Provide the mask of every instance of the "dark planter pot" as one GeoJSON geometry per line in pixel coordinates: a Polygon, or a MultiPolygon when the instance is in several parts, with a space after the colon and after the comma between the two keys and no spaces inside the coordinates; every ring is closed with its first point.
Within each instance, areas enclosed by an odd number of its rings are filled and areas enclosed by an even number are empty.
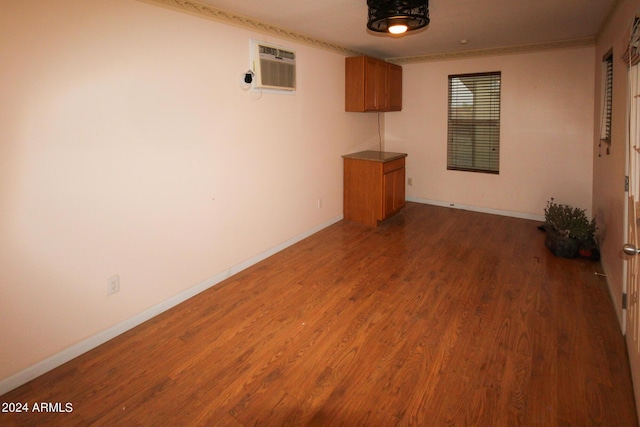
{"type": "Polygon", "coordinates": [[[585,241],[580,244],[578,253],[580,257],[591,260],[596,261],[600,260],[600,254],[596,242],[592,239],[585,241]]]}
{"type": "Polygon", "coordinates": [[[568,237],[564,237],[553,228],[551,227],[547,227],[545,241],[545,245],[555,256],[565,258],[573,258],[577,256],[579,248],[579,242],[575,239],[568,237]]]}

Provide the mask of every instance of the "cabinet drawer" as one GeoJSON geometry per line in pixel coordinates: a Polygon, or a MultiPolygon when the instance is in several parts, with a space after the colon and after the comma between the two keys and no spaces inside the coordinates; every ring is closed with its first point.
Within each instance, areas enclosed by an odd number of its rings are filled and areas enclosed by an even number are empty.
{"type": "Polygon", "coordinates": [[[385,173],[391,172],[395,170],[400,169],[405,167],[405,157],[388,162],[383,163],[383,173],[387,174],[385,173]]]}

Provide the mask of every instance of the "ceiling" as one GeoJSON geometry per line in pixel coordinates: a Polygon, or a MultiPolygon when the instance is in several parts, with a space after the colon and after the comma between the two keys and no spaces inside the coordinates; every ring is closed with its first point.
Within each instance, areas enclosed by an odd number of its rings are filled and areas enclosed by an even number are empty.
{"type": "Polygon", "coordinates": [[[367,17],[367,0],[196,0],[200,3],[297,33],[380,58],[398,58],[510,47],[535,44],[542,44],[595,38],[609,15],[621,0],[430,0],[430,22],[428,27],[399,37],[369,32],[366,27],[367,17]]]}

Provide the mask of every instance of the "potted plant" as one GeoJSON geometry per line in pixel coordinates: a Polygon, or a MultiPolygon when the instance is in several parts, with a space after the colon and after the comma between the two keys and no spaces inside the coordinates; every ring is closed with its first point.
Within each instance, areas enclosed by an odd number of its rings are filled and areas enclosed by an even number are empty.
{"type": "Polygon", "coordinates": [[[589,220],[586,215],[584,209],[577,208],[564,204],[557,204],[552,197],[548,202],[544,210],[545,214],[545,224],[544,228],[547,233],[545,240],[545,244],[552,253],[557,256],[567,258],[573,258],[580,252],[584,257],[595,258],[594,249],[597,253],[594,236],[597,228],[595,218],[589,220]]]}

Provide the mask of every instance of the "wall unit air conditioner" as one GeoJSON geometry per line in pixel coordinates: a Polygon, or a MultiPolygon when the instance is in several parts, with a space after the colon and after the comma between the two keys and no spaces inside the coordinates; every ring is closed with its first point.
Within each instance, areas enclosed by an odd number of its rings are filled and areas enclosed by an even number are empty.
{"type": "Polygon", "coordinates": [[[296,90],[296,55],[294,51],[277,46],[264,43],[259,41],[251,40],[251,63],[252,70],[255,74],[255,81],[254,88],[278,90],[287,91],[291,92],[296,90]]]}

